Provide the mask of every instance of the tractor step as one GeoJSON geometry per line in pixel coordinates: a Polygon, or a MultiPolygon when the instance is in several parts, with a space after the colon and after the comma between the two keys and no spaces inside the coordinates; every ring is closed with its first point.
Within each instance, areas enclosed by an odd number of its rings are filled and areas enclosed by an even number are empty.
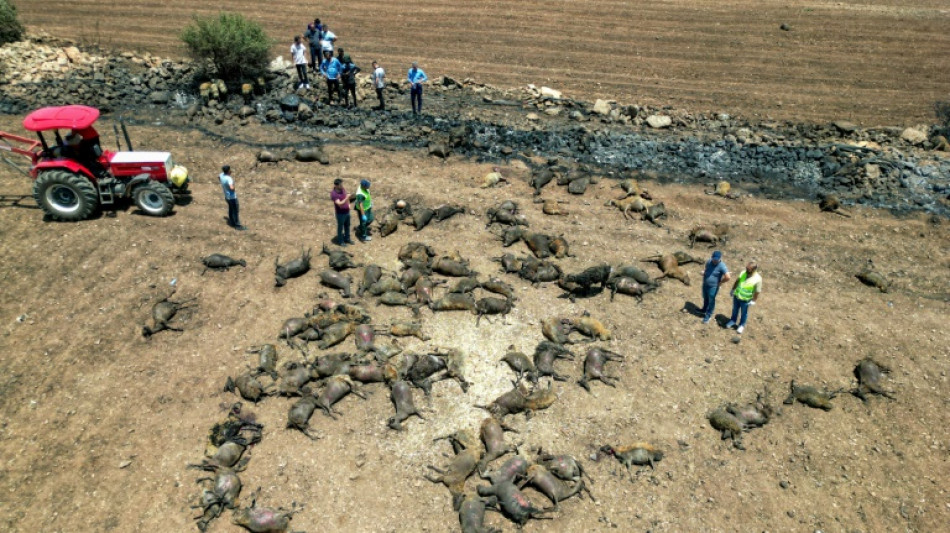
{"type": "Polygon", "coordinates": [[[101,205],[110,205],[114,203],[114,199],[113,188],[116,180],[113,178],[100,178],[97,182],[98,192],[101,205]]]}

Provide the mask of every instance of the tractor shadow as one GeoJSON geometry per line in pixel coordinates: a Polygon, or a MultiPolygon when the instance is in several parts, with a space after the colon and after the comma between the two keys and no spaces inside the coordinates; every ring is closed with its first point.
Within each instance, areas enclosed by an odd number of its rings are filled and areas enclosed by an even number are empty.
{"type": "Polygon", "coordinates": [[[41,209],[35,202],[32,195],[28,194],[22,195],[0,195],[0,209],[7,208],[41,209]]]}
{"type": "Polygon", "coordinates": [[[173,211],[169,214],[161,217],[156,217],[147,213],[136,207],[129,206],[124,208],[118,208],[111,211],[113,212],[122,211],[130,214],[134,216],[138,216],[152,218],[159,218],[163,219],[172,218],[177,216],[177,211],[173,211]]]}

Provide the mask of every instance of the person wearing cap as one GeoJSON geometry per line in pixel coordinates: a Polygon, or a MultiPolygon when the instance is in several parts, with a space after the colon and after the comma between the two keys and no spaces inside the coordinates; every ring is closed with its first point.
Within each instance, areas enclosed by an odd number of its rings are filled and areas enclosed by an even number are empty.
{"type": "Polygon", "coordinates": [[[342,184],[342,180],[338,178],[334,180],[333,187],[330,194],[330,198],[334,205],[335,216],[337,224],[337,230],[335,240],[336,244],[342,246],[353,244],[350,237],[350,222],[351,220],[348,196],[342,184]]]}
{"type": "Polygon", "coordinates": [[[360,184],[355,196],[355,206],[360,222],[356,232],[359,240],[363,242],[371,241],[369,224],[374,220],[372,209],[373,204],[370,189],[371,184],[369,180],[363,179],[360,184]]]}
{"type": "Polygon", "coordinates": [[[413,109],[413,113],[417,114],[421,113],[422,107],[422,98],[423,88],[422,83],[429,81],[424,71],[418,68],[417,62],[413,62],[411,68],[409,69],[407,78],[410,85],[411,104],[413,109]]]}
{"type": "Polygon", "coordinates": [[[720,286],[730,280],[730,274],[726,265],[722,260],[722,252],[717,250],[713,252],[712,256],[705,264],[702,288],[703,306],[701,311],[703,314],[703,324],[707,324],[711,319],[715,306],[715,302],[720,286]]]}
{"type": "Polygon", "coordinates": [[[742,335],[748,316],[749,308],[755,304],[761,293],[762,278],[757,271],[757,264],[754,262],[749,262],[743,272],[741,272],[732,288],[733,300],[733,307],[730,321],[725,325],[726,329],[731,328],[737,325],[736,321],[741,311],[741,318],[738,323],[737,333],[742,335]]]}
{"type": "Polygon", "coordinates": [[[349,102],[349,96],[352,95],[353,107],[358,107],[356,91],[356,76],[361,70],[352,60],[349,54],[344,54],[342,61],[342,71],[341,75],[343,96],[343,105],[348,108],[350,107],[349,102]]]}
{"type": "Polygon", "coordinates": [[[237,230],[242,231],[248,229],[239,222],[239,206],[233,178],[229,164],[222,167],[222,172],[219,176],[219,180],[223,190],[225,199],[228,205],[228,225],[237,230]]]}

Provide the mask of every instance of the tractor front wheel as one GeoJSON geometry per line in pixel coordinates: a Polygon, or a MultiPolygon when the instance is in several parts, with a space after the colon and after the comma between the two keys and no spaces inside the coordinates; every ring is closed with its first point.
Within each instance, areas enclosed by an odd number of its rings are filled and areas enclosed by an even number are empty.
{"type": "Polygon", "coordinates": [[[43,210],[47,214],[54,219],[65,221],[79,221],[90,217],[98,206],[98,195],[96,189],[89,179],[83,176],[62,170],[43,171],[33,183],[33,196],[37,203],[43,210]]]}
{"type": "Polygon", "coordinates": [[[175,204],[175,199],[173,194],[167,186],[155,181],[149,180],[149,181],[137,187],[133,194],[136,206],[148,215],[163,217],[169,215],[173,211],[175,204]]]}

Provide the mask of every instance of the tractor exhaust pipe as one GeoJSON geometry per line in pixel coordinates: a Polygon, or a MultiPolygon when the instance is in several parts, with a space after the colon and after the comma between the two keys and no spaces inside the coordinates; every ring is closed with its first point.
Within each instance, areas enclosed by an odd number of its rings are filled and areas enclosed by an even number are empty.
{"type": "Polygon", "coordinates": [[[129,151],[134,151],[127,130],[126,126],[123,120],[120,117],[120,123],[123,134],[129,151]]]}
{"type": "Polygon", "coordinates": [[[120,140],[118,127],[117,123],[113,120],[113,128],[116,140],[116,144],[118,152],[119,151],[121,151],[121,142],[120,140]]]}

